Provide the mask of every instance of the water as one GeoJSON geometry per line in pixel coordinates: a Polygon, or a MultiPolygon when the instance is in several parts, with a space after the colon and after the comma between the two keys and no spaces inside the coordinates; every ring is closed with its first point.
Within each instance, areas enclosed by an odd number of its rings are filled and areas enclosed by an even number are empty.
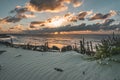
{"type": "Polygon", "coordinates": [[[98,44],[96,43],[100,42],[100,40],[107,37],[107,36],[111,36],[107,34],[85,34],[79,35],[81,34],[77,35],[79,34],[75,35],[67,34],[62,35],[64,34],[56,34],[58,35],[53,34],[47,35],[49,34],[46,34],[42,35],[14,35],[14,43],[21,44],[27,44],[28,43],[34,45],[44,45],[46,41],[47,42],[49,43],[49,47],[56,46],[60,48],[64,47],[62,46],[70,45],[74,46],[76,42],[77,47],[79,47],[80,43],[79,43],[83,38],[84,36],[85,42],[88,41],[92,41],[93,45],[98,44]]]}
{"type": "MultiPolygon", "coordinates": [[[[32,45],[44,45],[46,41],[47,43],[48,41],[49,47],[56,46],[60,48],[62,48],[64,46],[68,45],[75,46],[75,42],[78,48],[80,45],[80,40],[84,39],[83,38],[83,36],[85,40],[85,44],[87,41],[92,41],[93,45],[94,46],[100,42],[100,40],[106,38],[108,36],[113,36],[110,34],[71,34],[73,35],[69,34],[56,34],[58,35],[52,34],[38,34],[40,35],[36,34],[32,35],[28,34],[30,35],[26,34],[28,35],[22,34],[23,35],[18,34],[20,35],[15,35],[11,36],[13,37],[13,40],[14,44],[28,44],[28,43],[32,45]]],[[[10,41],[10,39],[6,38],[7,41],[10,41]]]]}

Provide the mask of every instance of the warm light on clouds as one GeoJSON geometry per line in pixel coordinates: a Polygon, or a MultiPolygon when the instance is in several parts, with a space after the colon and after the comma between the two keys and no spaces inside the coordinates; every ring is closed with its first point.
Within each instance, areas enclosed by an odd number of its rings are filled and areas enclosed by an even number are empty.
{"type": "Polygon", "coordinates": [[[78,7],[82,5],[83,3],[84,2],[75,1],[73,5],[74,7],[78,7]]]}
{"type": "MultiPolygon", "coordinates": [[[[25,4],[21,4],[22,6],[17,5],[19,4],[13,3],[18,6],[16,6],[13,10],[12,9],[8,15],[1,16],[3,18],[0,18],[0,26],[2,23],[2,26],[0,28],[1,31],[5,30],[9,32],[17,32],[28,31],[29,33],[29,30],[37,33],[37,32],[46,33],[55,33],[53,34],[62,33],[72,31],[81,31],[88,30],[88,32],[91,31],[106,30],[110,30],[112,29],[119,30],[119,28],[120,24],[115,24],[117,18],[112,16],[118,15],[117,9],[111,10],[110,9],[112,8],[107,9],[107,6],[103,11],[99,5],[95,6],[90,4],[91,5],[87,5],[89,1],[87,3],[87,0],[84,3],[84,0],[30,0],[25,4]],[[93,13],[96,12],[98,13],[93,13]],[[18,25],[21,24],[23,25],[18,25]],[[99,8],[97,7],[99,6],[99,8]],[[86,8],[87,7],[89,8],[86,8]],[[75,10],[72,10],[73,9],[75,10]],[[100,10],[97,10],[98,9],[100,10]],[[108,10],[105,10],[106,9],[108,10]],[[110,12],[107,12],[108,11],[110,12]],[[15,25],[17,26],[14,26],[15,25]]],[[[93,2],[91,1],[90,1],[91,3],[93,2]]],[[[103,5],[102,3],[101,5],[103,5]]],[[[3,13],[1,14],[3,15],[3,13]]]]}
{"type": "Polygon", "coordinates": [[[59,32],[54,32],[54,34],[59,34],[59,32]]]}
{"type": "Polygon", "coordinates": [[[60,27],[68,24],[69,23],[67,19],[67,17],[62,17],[56,16],[58,17],[52,18],[50,22],[46,23],[46,26],[53,27],[60,27]]]}
{"type": "Polygon", "coordinates": [[[110,15],[113,16],[114,16],[118,14],[116,11],[112,10],[110,10],[110,15]]]}
{"type": "Polygon", "coordinates": [[[52,18],[50,18],[44,21],[35,21],[31,22],[30,26],[31,28],[42,27],[42,26],[51,28],[64,26],[69,24],[73,21],[70,20],[74,17],[74,15],[69,13],[70,14],[67,14],[63,16],[56,16],[52,18]]]}
{"type": "Polygon", "coordinates": [[[23,26],[19,24],[20,25],[16,25],[12,27],[6,28],[0,27],[0,32],[5,33],[19,33],[27,29],[23,26]]]}
{"type": "Polygon", "coordinates": [[[13,27],[10,27],[8,30],[8,31],[17,32],[25,30],[25,28],[21,25],[17,25],[13,27]]]}
{"type": "Polygon", "coordinates": [[[47,12],[56,13],[67,10],[68,8],[68,7],[61,5],[61,6],[54,9],[55,10],[48,9],[50,8],[43,10],[45,9],[41,10],[43,9],[39,10],[38,11],[38,7],[34,6],[29,3],[28,4],[27,2],[26,7],[29,11],[36,12],[47,12]]]}
{"type": "Polygon", "coordinates": [[[113,16],[117,15],[117,12],[113,10],[110,10],[110,12],[106,14],[98,13],[95,14],[91,16],[92,17],[88,20],[102,20],[107,19],[113,16]]]}
{"type": "Polygon", "coordinates": [[[0,30],[1,32],[3,28],[0,26],[0,30]]]}
{"type": "Polygon", "coordinates": [[[65,21],[64,17],[63,19],[59,19],[55,20],[50,23],[48,23],[48,27],[49,26],[53,27],[51,26],[55,27],[59,27],[62,26],[65,21]]]}
{"type": "Polygon", "coordinates": [[[37,16],[30,14],[25,14],[23,15],[27,18],[35,18],[37,16]]]}
{"type": "Polygon", "coordinates": [[[35,21],[31,22],[30,26],[31,28],[42,27],[44,27],[42,26],[52,28],[56,27],[60,27],[72,24],[75,22],[77,22],[79,20],[84,20],[86,17],[87,16],[93,13],[92,11],[82,11],[79,13],[75,13],[77,14],[72,13],[68,13],[62,16],[56,16],[48,19],[44,21],[35,21]]]}
{"type": "Polygon", "coordinates": [[[93,13],[92,11],[82,11],[77,14],[77,19],[80,20],[84,20],[86,17],[87,16],[93,13]]]}
{"type": "Polygon", "coordinates": [[[31,1],[27,3],[25,7],[30,11],[37,12],[35,11],[42,12],[59,12],[64,11],[68,9],[68,4],[71,4],[69,3],[73,4],[74,7],[78,7],[82,5],[82,1],[78,0],[29,0],[31,1]]]}

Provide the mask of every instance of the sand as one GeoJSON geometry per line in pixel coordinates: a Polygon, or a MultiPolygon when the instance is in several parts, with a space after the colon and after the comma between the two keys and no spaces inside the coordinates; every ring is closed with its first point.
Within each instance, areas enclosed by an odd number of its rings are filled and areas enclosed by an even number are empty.
{"type": "MultiPolygon", "coordinates": [[[[93,61],[85,59],[89,56],[83,55],[82,55],[73,51],[65,52],[39,52],[35,51],[25,50],[18,48],[13,48],[7,47],[0,45],[0,51],[7,51],[0,55],[0,63],[1,67],[0,74],[0,80],[120,80],[120,63],[115,62],[111,61],[107,61],[108,64],[104,65],[98,63],[99,60],[93,60],[93,61]],[[58,68],[63,70],[63,72],[57,71],[53,68],[58,68]]],[[[115,58],[119,58],[120,60],[119,56],[115,56],[115,58]]]]}

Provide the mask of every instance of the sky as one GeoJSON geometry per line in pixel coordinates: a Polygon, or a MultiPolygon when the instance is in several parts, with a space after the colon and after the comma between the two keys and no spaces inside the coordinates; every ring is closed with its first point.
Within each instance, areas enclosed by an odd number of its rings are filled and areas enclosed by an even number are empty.
{"type": "Polygon", "coordinates": [[[0,3],[0,30],[1,34],[3,32],[23,32],[28,33],[26,32],[31,31],[31,33],[47,33],[61,32],[66,31],[64,32],[71,31],[79,31],[88,30],[92,31],[107,30],[119,30],[120,26],[119,21],[120,23],[120,18],[119,14],[120,10],[119,3],[120,5],[120,0],[1,0],[0,3]]]}

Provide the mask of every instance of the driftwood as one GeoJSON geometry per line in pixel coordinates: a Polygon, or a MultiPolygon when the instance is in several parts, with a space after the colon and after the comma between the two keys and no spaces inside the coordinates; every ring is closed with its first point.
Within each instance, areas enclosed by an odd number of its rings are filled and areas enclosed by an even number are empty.
{"type": "Polygon", "coordinates": [[[63,72],[64,70],[60,68],[55,68],[53,69],[59,72],[63,72]]]}
{"type": "Polygon", "coordinates": [[[16,57],[21,57],[23,55],[20,54],[18,55],[14,56],[16,57]]]}
{"type": "Polygon", "coordinates": [[[4,53],[5,52],[7,51],[5,50],[1,50],[0,53],[0,55],[4,53]]]}
{"type": "Polygon", "coordinates": [[[85,71],[83,71],[82,74],[85,75],[85,71]]]}

